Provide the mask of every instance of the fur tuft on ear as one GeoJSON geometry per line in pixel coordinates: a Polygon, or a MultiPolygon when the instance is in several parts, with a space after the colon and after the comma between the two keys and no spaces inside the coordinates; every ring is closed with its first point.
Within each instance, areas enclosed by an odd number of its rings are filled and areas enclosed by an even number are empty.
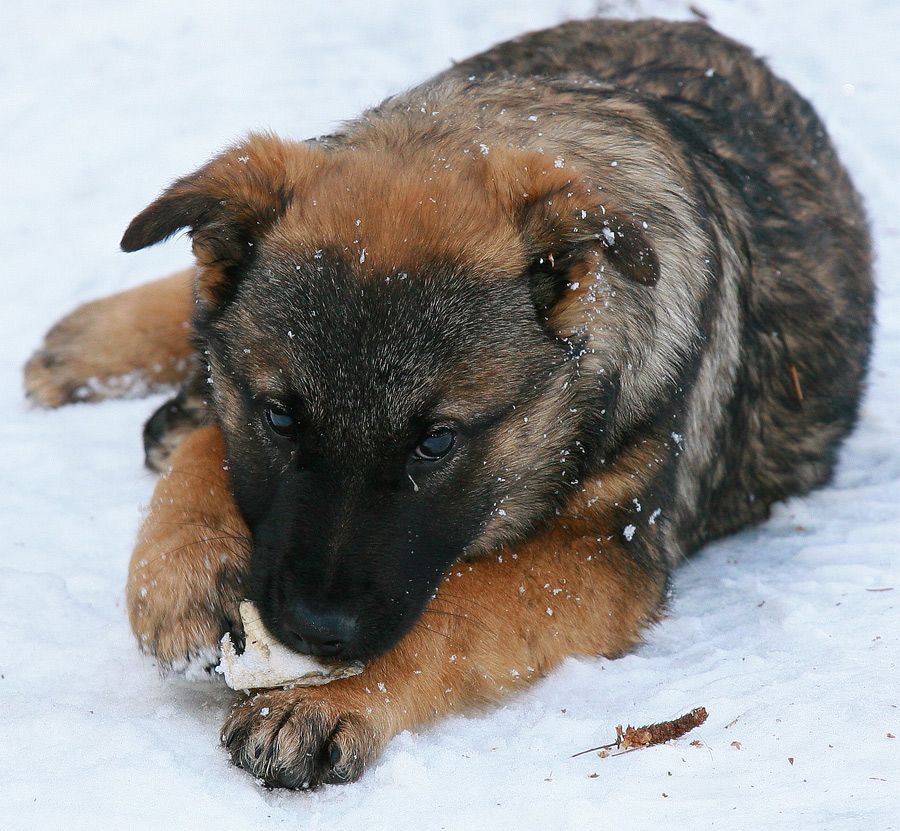
{"type": "Polygon", "coordinates": [[[536,303],[543,310],[548,310],[565,289],[570,271],[594,252],[601,252],[606,261],[625,278],[640,285],[653,286],[659,278],[659,260],[645,232],[646,222],[613,204],[613,197],[600,189],[590,187],[570,167],[558,166],[546,156],[537,152],[510,150],[503,153],[493,152],[486,162],[485,177],[506,212],[521,232],[530,263],[529,274],[536,303]]]}
{"type": "Polygon", "coordinates": [[[244,141],[226,150],[199,170],[176,181],[131,222],[121,241],[121,248],[129,253],[163,241],[185,227],[189,229],[198,266],[197,288],[200,298],[214,305],[220,304],[234,286],[239,270],[252,259],[254,243],[282,216],[298,193],[306,189],[324,160],[324,151],[302,143],[287,142],[270,135],[252,134],[244,141]]]}

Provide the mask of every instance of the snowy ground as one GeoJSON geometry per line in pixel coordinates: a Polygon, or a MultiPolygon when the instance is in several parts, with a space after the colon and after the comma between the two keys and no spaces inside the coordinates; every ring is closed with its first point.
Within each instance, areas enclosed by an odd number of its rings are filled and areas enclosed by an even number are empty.
{"type": "Polygon", "coordinates": [[[122,600],[126,564],[141,505],[148,500],[154,480],[141,468],[140,425],[159,400],[82,405],[55,412],[32,411],[21,398],[20,367],[49,324],[75,303],[143,281],[188,262],[184,241],[127,257],[116,250],[127,221],[165,185],[250,128],[269,128],[297,138],[328,131],[338,120],[496,40],[601,8],[686,17],[676,0],[606,3],[573,0],[408,0],[305,2],[210,0],[49,0],[4,5],[0,55],[1,194],[0,285],[4,293],[5,346],[0,358],[0,829],[274,828],[511,829],[682,828],[899,829],[900,821],[900,668],[900,279],[900,58],[900,4],[892,0],[697,0],[718,28],[751,44],[818,106],[868,202],[878,253],[880,323],[869,395],[833,486],[780,507],[766,525],[710,547],[679,572],[672,612],[635,654],[614,662],[575,659],[518,699],[481,717],[456,717],[420,733],[400,735],[361,783],[308,794],[268,792],[228,763],[216,737],[229,696],[216,686],[160,679],[152,662],[138,655],[127,626],[122,600]],[[673,717],[702,704],[710,720],[694,735],[673,744],[605,759],[570,754],[611,739],[617,723],[641,724],[673,717]]]}

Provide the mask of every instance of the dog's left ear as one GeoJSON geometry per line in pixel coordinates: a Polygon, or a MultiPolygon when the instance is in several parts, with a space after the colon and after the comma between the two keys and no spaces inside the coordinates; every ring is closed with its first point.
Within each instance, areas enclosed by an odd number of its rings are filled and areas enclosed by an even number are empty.
{"type": "Polygon", "coordinates": [[[243,268],[253,257],[255,244],[285,212],[295,197],[306,188],[320,166],[325,151],[302,144],[284,141],[273,136],[256,134],[223,152],[199,170],[174,182],[162,195],[132,220],[121,241],[121,248],[130,253],[166,239],[182,229],[188,227],[198,267],[197,288],[199,299],[213,306],[221,305],[233,289],[243,268]]]}
{"type": "Polygon", "coordinates": [[[506,212],[519,229],[525,244],[533,293],[539,306],[548,309],[564,290],[576,266],[584,266],[592,255],[598,254],[626,279],[644,286],[653,286],[661,276],[658,256],[646,233],[647,225],[645,219],[617,207],[611,194],[587,183],[571,168],[539,153],[509,150],[505,154],[492,152],[485,173],[506,212]]]}

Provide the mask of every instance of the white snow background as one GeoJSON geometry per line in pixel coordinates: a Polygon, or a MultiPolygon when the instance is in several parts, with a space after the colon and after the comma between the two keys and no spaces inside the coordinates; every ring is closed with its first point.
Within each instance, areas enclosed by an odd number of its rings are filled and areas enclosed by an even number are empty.
{"type": "Polygon", "coordinates": [[[817,106],[867,202],[877,248],[879,323],[869,391],[833,485],[777,507],[770,522],[709,547],[679,570],[670,614],[634,654],[619,660],[573,659],[528,691],[488,714],[457,716],[395,739],[360,783],[307,793],[268,791],[229,763],[217,737],[230,694],[217,685],[163,679],[133,643],[122,605],[126,566],[139,515],[154,483],[143,467],[139,428],[162,398],[36,411],[22,399],[20,368],[49,325],[76,304],[175,270],[190,261],[184,239],[128,257],[116,249],[126,223],[167,184],[251,129],[269,128],[295,139],[327,132],[340,120],[496,41],[599,9],[688,17],[687,5],[675,0],[605,3],[570,0],[356,0],[348,1],[208,0],[5,1],[0,34],[0,276],[4,346],[0,355],[0,824],[1,829],[471,829],[899,829],[900,817],[900,648],[900,198],[900,2],[884,0],[697,0],[716,27],[752,46],[817,106]],[[639,725],[675,717],[698,705],[709,709],[707,724],[677,742],[608,758],[573,753],[613,739],[617,723],[639,725]]]}

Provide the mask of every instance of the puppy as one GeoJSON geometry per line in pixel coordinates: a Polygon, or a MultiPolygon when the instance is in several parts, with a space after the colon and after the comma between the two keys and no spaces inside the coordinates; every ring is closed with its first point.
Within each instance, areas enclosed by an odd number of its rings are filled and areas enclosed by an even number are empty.
{"type": "Polygon", "coordinates": [[[130,224],[121,246],[131,252],[188,229],[196,259],[194,270],[85,307],[58,325],[25,370],[31,397],[48,406],[123,391],[122,376],[184,386],[149,422],[144,434],[150,465],[164,470],[139,536],[128,581],[128,608],[141,647],[169,668],[197,674],[216,662],[219,636],[239,629],[237,602],[251,596],[275,637],[299,653],[367,662],[363,674],[318,688],[265,691],[237,698],[221,734],[234,762],[273,786],[306,787],[357,779],[394,734],[460,708],[496,701],[544,674],[569,655],[622,655],[663,610],[672,568],[701,544],[766,517],[772,503],[827,482],[840,441],[854,423],[870,344],[872,300],[869,241],[859,200],[811,107],[746,49],[699,23],[589,21],[570,23],[502,44],[369,111],[334,134],[303,143],[254,134],[170,187],[130,224]]]}

